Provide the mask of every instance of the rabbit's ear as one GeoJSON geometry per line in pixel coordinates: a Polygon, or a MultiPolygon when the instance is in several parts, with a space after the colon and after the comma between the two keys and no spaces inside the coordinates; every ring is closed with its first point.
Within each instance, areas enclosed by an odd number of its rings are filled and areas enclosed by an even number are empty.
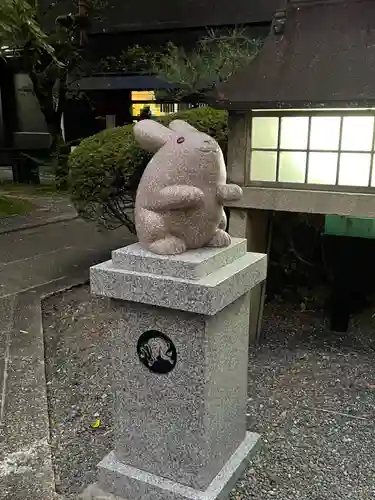
{"type": "Polygon", "coordinates": [[[163,125],[153,120],[146,119],[138,122],[133,128],[134,136],[137,142],[141,147],[149,152],[155,153],[168,141],[177,137],[175,133],[171,130],[163,125]]]}
{"type": "Polygon", "coordinates": [[[183,120],[175,119],[177,120],[173,120],[169,125],[169,128],[178,134],[182,134],[201,133],[201,132],[196,129],[196,128],[190,125],[190,124],[183,120]]]}

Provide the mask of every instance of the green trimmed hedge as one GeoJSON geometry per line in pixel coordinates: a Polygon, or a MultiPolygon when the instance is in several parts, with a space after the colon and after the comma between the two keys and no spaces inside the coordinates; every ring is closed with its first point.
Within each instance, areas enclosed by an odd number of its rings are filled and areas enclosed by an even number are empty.
{"type": "MultiPolygon", "coordinates": [[[[71,193],[72,200],[80,216],[107,228],[114,228],[125,224],[133,232],[132,212],[137,187],[141,176],[151,156],[137,145],[132,134],[133,125],[129,125],[105,130],[82,141],[78,147],[69,156],[69,170],[71,193]]],[[[214,137],[219,143],[225,153],[227,145],[227,115],[225,111],[205,107],[192,109],[161,117],[157,120],[166,125],[175,118],[184,119],[198,129],[214,137]]]]}

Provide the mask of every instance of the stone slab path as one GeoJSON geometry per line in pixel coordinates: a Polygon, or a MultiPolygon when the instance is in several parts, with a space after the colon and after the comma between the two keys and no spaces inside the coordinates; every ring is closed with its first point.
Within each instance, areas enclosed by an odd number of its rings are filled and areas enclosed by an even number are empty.
{"type": "Polygon", "coordinates": [[[41,319],[41,299],[45,296],[87,281],[89,266],[110,258],[111,250],[133,242],[135,238],[124,229],[106,233],[98,233],[94,226],[76,218],[73,213],[59,214],[56,220],[43,225],[35,224],[14,218],[7,231],[0,234],[0,500],[20,500],[26,499],[51,500],[57,498],[54,492],[54,477],[49,444],[49,428],[44,359],[44,346],[41,319]]]}
{"type": "Polygon", "coordinates": [[[24,199],[31,202],[36,207],[29,214],[18,216],[0,217],[0,235],[5,233],[38,227],[63,221],[68,221],[77,218],[77,213],[73,205],[67,197],[58,194],[38,196],[37,194],[31,194],[26,192],[8,191],[2,189],[0,193],[8,198],[24,199]]]}

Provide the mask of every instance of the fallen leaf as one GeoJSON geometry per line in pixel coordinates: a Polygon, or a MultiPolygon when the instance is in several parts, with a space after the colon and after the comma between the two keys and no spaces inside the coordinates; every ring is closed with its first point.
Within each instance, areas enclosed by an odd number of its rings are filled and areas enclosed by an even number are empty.
{"type": "Polygon", "coordinates": [[[98,419],[92,424],[91,423],[91,427],[94,429],[98,429],[101,425],[101,421],[102,420],[98,419]]]}

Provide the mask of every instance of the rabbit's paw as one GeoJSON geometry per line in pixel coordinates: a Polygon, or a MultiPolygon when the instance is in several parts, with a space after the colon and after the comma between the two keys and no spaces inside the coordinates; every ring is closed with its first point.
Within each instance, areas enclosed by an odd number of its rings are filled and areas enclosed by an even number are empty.
{"type": "Polygon", "coordinates": [[[217,186],[217,197],[219,201],[223,203],[231,201],[238,201],[243,196],[243,192],[240,186],[233,184],[226,184],[222,185],[217,186]]]}
{"type": "Polygon", "coordinates": [[[185,242],[177,237],[172,236],[168,236],[158,240],[154,242],[149,246],[149,250],[155,254],[164,255],[175,255],[180,254],[186,251],[187,247],[185,242]]]}
{"type": "Polygon", "coordinates": [[[213,238],[208,245],[208,246],[213,247],[226,247],[230,245],[231,243],[231,238],[229,234],[223,230],[222,229],[218,229],[215,234],[213,238]]]}

